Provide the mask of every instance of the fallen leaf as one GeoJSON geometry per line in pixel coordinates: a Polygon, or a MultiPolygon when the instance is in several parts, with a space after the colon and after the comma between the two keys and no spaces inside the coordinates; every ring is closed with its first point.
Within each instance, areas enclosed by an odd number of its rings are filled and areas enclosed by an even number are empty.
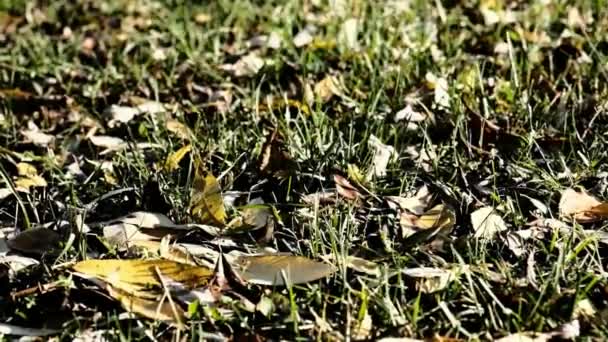
{"type": "Polygon", "coordinates": [[[119,124],[126,123],[130,122],[135,116],[140,115],[145,113],[152,114],[156,114],[166,112],[166,108],[162,103],[154,101],[144,101],[144,102],[134,107],[126,106],[113,105],[106,109],[105,112],[106,115],[111,116],[111,120],[107,123],[109,127],[114,127],[119,124]]]}
{"type": "Polygon", "coordinates": [[[559,212],[562,217],[573,219],[580,223],[585,223],[599,221],[608,218],[608,203],[599,201],[598,199],[588,194],[584,191],[578,192],[570,188],[563,191],[561,197],[559,204],[559,212]]]}
{"type": "Polygon", "coordinates": [[[204,12],[200,12],[196,14],[195,13],[194,19],[197,24],[204,24],[210,21],[211,21],[212,18],[210,14],[204,12]]]}
{"type": "Polygon", "coordinates": [[[13,194],[13,191],[11,189],[7,188],[0,188],[0,200],[2,200],[13,194]]]}
{"type": "Polygon", "coordinates": [[[508,230],[504,221],[500,215],[498,215],[493,207],[483,207],[471,213],[471,222],[474,232],[474,237],[489,240],[493,238],[497,233],[508,230]]]}
{"type": "Polygon", "coordinates": [[[311,33],[310,33],[308,29],[304,29],[296,34],[293,39],[293,43],[295,47],[299,48],[305,46],[309,44],[313,41],[313,37],[311,33]]]}
{"type": "Polygon", "coordinates": [[[352,340],[357,341],[369,340],[371,336],[373,327],[373,321],[371,315],[366,311],[361,320],[357,321],[353,327],[351,332],[352,340]]]}
{"type": "Polygon", "coordinates": [[[425,79],[427,83],[428,88],[434,91],[434,101],[437,106],[444,108],[449,108],[450,102],[450,97],[448,91],[448,86],[447,79],[442,77],[438,77],[433,74],[429,72],[425,75],[425,79]]]}
{"type": "Polygon", "coordinates": [[[45,228],[30,228],[18,234],[6,242],[11,249],[30,254],[42,254],[52,252],[54,252],[61,240],[61,236],[55,231],[45,228]]]}
{"type": "Polygon", "coordinates": [[[357,38],[359,30],[359,20],[355,18],[349,18],[344,21],[340,27],[340,31],[338,33],[338,40],[343,47],[350,50],[358,50],[359,46],[357,38]]]}
{"type": "Polygon", "coordinates": [[[111,150],[120,148],[125,145],[125,141],[120,138],[100,135],[101,136],[93,136],[89,137],[89,139],[93,145],[111,150]]]}
{"type": "Polygon", "coordinates": [[[164,169],[170,172],[178,169],[180,161],[192,150],[192,145],[189,144],[184,146],[170,155],[165,162],[164,169]]]}
{"type": "Polygon", "coordinates": [[[190,209],[190,213],[199,219],[201,223],[209,223],[209,222],[223,225],[225,222],[226,214],[220,186],[216,178],[210,172],[203,178],[200,168],[197,168],[191,192],[190,209]]]}
{"type": "Polygon", "coordinates": [[[114,289],[119,290],[131,295],[148,298],[157,298],[162,285],[158,277],[157,270],[161,272],[164,276],[182,284],[185,287],[191,289],[205,286],[209,281],[213,275],[213,271],[204,267],[196,266],[163,259],[139,260],[126,260],[112,259],[104,260],[94,259],[79,262],[72,266],[72,269],[79,273],[97,278],[111,285],[114,289]]]}
{"type": "Polygon", "coordinates": [[[380,265],[376,263],[359,257],[351,256],[347,256],[345,259],[346,266],[358,272],[359,272],[378,277],[382,276],[382,271],[380,265]]]}
{"type": "Polygon", "coordinates": [[[355,201],[362,197],[361,193],[345,178],[338,174],[334,174],[333,178],[336,186],[337,193],[341,196],[349,200],[355,201]]]}
{"type": "Polygon", "coordinates": [[[272,210],[265,204],[262,198],[255,198],[248,203],[245,208],[240,211],[240,216],[227,225],[230,230],[241,231],[251,231],[266,227],[273,216],[272,210]]]}
{"type": "Polygon", "coordinates": [[[314,86],[314,93],[317,98],[323,103],[327,102],[335,95],[339,95],[340,93],[338,86],[338,81],[336,77],[331,75],[327,75],[314,86]]]}
{"type": "Polygon", "coordinates": [[[425,212],[429,205],[431,201],[433,196],[426,185],[425,185],[418,189],[415,195],[411,197],[389,196],[385,197],[388,201],[397,204],[400,210],[406,211],[415,215],[421,215],[425,212]]]}
{"type": "Polygon", "coordinates": [[[179,305],[174,305],[166,298],[161,301],[148,299],[137,297],[108,285],[106,288],[108,290],[108,294],[120,302],[124,309],[128,311],[150,319],[168,322],[182,322],[186,315],[179,305]]]}
{"type": "Polygon", "coordinates": [[[378,177],[382,177],[386,176],[386,170],[389,162],[396,154],[395,149],[391,146],[384,144],[375,136],[371,135],[369,138],[368,143],[369,147],[374,150],[374,156],[372,162],[372,168],[366,177],[371,180],[372,176],[378,177]]]}
{"type": "Polygon", "coordinates": [[[169,119],[168,121],[167,119],[165,126],[167,130],[173,133],[183,140],[189,141],[193,135],[191,130],[187,126],[180,122],[174,119],[169,119]]]}
{"type": "Polygon", "coordinates": [[[47,336],[61,333],[63,330],[47,329],[43,329],[23,327],[5,323],[0,323],[0,335],[26,336],[36,337],[41,336],[47,336]]]}
{"type": "Polygon", "coordinates": [[[11,255],[0,255],[0,264],[8,266],[9,272],[9,276],[14,276],[18,272],[31,266],[37,265],[40,263],[38,260],[20,255],[13,254],[11,255]]]}
{"type": "Polygon", "coordinates": [[[400,224],[403,231],[403,236],[408,237],[420,231],[435,231],[434,235],[440,232],[446,234],[450,232],[455,224],[456,218],[455,214],[452,208],[443,204],[439,204],[420,215],[416,215],[408,212],[402,212],[400,216],[400,224]]]}
{"type": "Polygon", "coordinates": [[[236,63],[232,64],[225,64],[220,66],[220,69],[229,72],[236,77],[250,77],[255,75],[268,63],[256,54],[252,52],[246,55],[239,59],[236,63]]]}
{"type": "Polygon", "coordinates": [[[424,293],[433,293],[445,289],[456,277],[452,270],[447,270],[431,267],[420,267],[416,268],[409,268],[403,271],[404,274],[409,277],[414,278],[416,289],[424,293]]]}
{"type": "Polygon", "coordinates": [[[314,281],[328,276],[335,271],[334,267],[326,263],[313,260],[300,256],[280,254],[270,254],[268,255],[245,255],[236,257],[231,263],[238,274],[246,281],[254,284],[282,286],[288,283],[293,284],[299,284],[314,281]]]}
{"type": "Polygon", "coordinates": [[[17,167],[18,175],[21,176],[27,176],[25,177],[33,176],[37,176],[38,174],[37,169],[32,165],[24,162],[20,162],[15,166],[17,167]]]}
{"type": "Polygon", "coordinates": [[[273,175],[278,177],[282,177],[288,174],[294,166],[294,163],[285,146],[282,138],[278,129],[276,129],[267,136],[262,148],[258,161],[260,173],[267,175],[273,175]]]}
{"type": "Polygon", "coordinates": [[[44,133],[38,130],[24,130],[20,132],[28,141],[33,143],[35,145],[46,147],[55,141],[55,136],[44,133]]]}
{"type": "Polygon", "coordinates": [[[405,121],[408,125],[408,129],[416,129],[420,123],[425,121],[429,117],[425,114],[414,110],[411,104],[407,104],[406,107],[400,110],[395,114],[394,118],[394,122],[398,122],[405,121]]]}

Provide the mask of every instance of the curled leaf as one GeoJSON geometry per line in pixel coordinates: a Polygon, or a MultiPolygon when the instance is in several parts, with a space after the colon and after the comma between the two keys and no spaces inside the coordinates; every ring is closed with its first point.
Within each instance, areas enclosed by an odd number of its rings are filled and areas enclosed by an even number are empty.
{"type": "Polygon", "coordinates": [[[184,146],[170,155],[167,159],[165,163],[165,170],[170,171],[170,172],[178,169],[180,161],[192,150],[192,145],[189,144],[184,146]]]}

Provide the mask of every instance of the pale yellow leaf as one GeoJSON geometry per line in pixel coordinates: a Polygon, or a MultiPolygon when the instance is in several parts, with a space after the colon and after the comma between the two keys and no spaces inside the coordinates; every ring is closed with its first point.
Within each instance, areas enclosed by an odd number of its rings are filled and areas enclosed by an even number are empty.
{"type": "Polygon", "coordinates": [[[233,265],[242,278],[251,283],[263,285],[286,285],[285,277],[288,283],[293,284],[307,283],[322,278],[327,277],[335,271],[334,267],[326,263],[313,260],[300,256],[280,254],[272,254],[268,255],[261,255],[239,256],[233,261],[233,265]]]}
{"type": "Polygon", "coordinates": [[[483,207],[471,213],[471,222],[474,232],[474,238],[492,239],[497,233],[507,230],[506,224],[500,215],[498,215],[493,207],[483,207]]]}

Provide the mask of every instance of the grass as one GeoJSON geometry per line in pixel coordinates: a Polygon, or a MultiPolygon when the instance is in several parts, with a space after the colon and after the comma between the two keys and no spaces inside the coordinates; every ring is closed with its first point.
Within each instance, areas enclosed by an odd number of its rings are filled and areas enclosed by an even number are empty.
{"type": "MultiPolygon", "coordinates": [[[[495,206],[511,231],[523,231],[538,216],[557,218],[560,190],[578,185],[601,197],[606,198],[606,125],[608,4],[604,1],[384,1],[217,1],[202,5],[190,2],[102,1],[72,1],[0,2],[0,142],[1,188],[13,189],[19,160],[34,165],[48,184],[0,200],[0,226],[21,228],[62,220],[72,221],[76,213],[83,213],[86,223],[107,220],[138,210],[166,213],[176,222],[197,221],[187,213],[193,174],[192,158],[187,156],[173,173],[161,168],[168,156],[186,143],[165,127],[170,118],[184,124],[192,131],[193,154],[201,159],[226,191],[254,191],[275,208],[278,220],[267,248],[315,258],[334,254],[338,271],[330,277],[288,288],[248,286],[258,299],[263,297],[273,305],[268,313],[250,312],[233,303],[226,311],[202,307],[184,332],[147,319],[124,319],[122,308],[99,291],[92,291],[58,265],[99,253],[104,256],[119,252],[104,249],[95,234],[75,235],[60,255],[43,255],[39,266],[2,278],[1,320],[15,325],[62,327],[61,339],[71,339],[85,331],[101,331],[112,339],[196,339],[218,333],[228,337],[298,340],[356,338],[361,322],[371,318],[371,331],[362,338],[402,337],[486,340],[524,331],[550,332],[577,318],[584,338],[606,339],[605,312],[608,298],[604,259],[607,248],[595,239],[581,236],[582,228],[604,230],[603,223],[576,225],[567,233],[553,229],[523,241],[521,255],[514,253],[502,237],[484,241],[473,238],[470,213],[483,205],[495,206]],[[400,235],[399,218],[383,197],[410,194],[425,183],[435,196],[435,202],[453,206],[457,222],[442,247],[427,243],[411,244],[400,235]],[[335,187],[332,174],[346,175],[350,164],[366,173],[372,166],[374,151],[367,142],[372,135],[395,149],[397,157],[389,162],[385,177],[373,177],[360,192],[370,194],[362,207],[343,199],[329,206],[305,206],[301,196],[335,187]],[[402,270],[422,266],[460,270],[458,278],[436,293],[420,292],[402,270]],[[276,127],[280,132],[285,150],[292,160],[287,174],[265,173],[258,167],[265,140],[276,127]],[[107,109],[114,104],[134,106],[139,98],[162,102],[174,108],[167,114],[141,114],[126,123],[110,127],[107,109]],[[225,69],[253,51],[265,61],[259,72],[239,77],[225,69]],[[127,149],[106,155],[86,137],[93,131],[128,141],[127,149]],[[354,255],[380,264],[380,277],[354,271],[339,260],[354,255]],[[48,148],[30,143],[20,132],[32,123],[56,139],[48,148]],[[432,118],[419,123],[394,122],[395,113],[409,105],[432,118]],[[62,279],[60,289],[11,299],[11,293],[62,279]],[[338,91],[325,101],[314,87],[329,75],[336,78],[338,91]],[[280,48],[252,48],[250,38],[273,34],[280,38],[280,48]],[[358,19],[355,48],[343,38],[343,24],[348,17],[358,19]],[[298,33],[314,25],[313,41],[298,48],[292,41],[298,33]],[[69,176],[68,166],[77,161],[84,176],[69,176]],[[580,314],[580,306],[591,302],[594,314],[580,314]],[[479,116],[495,122],[501,129],[491,129],[479,116]],[[138,149],[135,143],[154,143],[156,148],[138,149]],[[445,96],[437,90],[442,79],[448,84],[445,96]],[[125,190],[89,205],[108,192],[125,190]]],[[[261,245],[250,236],[237,238],[238,249],[253,251],[261,245]]]]}

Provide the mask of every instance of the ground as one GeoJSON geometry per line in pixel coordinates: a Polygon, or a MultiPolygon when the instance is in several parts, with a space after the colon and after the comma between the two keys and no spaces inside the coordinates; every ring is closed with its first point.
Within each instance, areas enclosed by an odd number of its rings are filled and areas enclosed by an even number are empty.
{"type": "MultiPolygon", "coordinates": [[[[607,197],[606,101],[608,76],[608,3],[604,1],[403,0],[209,1],[202,5],[189,1],[4,1],[0,3],[0,226],[8,241],[0,244],[4,266],[0,275],[0,320],[12,326],[58,329],[55,339],[102,336],[112,339],[158,340],[212,338],[310,340],[377,339],[396,336],[434,340],[488,340],[518,333],[566,339],[574,336],[607,339],[608,287],[604,259],[602,198],[607,197]],[[139,211],[159,213],[180,224],[204,223],[219,229],[218,234],[193,230],[172,238],[218,251],[252,253],[286,252],[333,268],[298,284],[270,286],[235,279],[219,303],[184,306],[190,317],[181,325],[127,315],[114,294],[74,274],[74,263],[86,259],[158,259],[109,242],[102,223],[139,211]],[[33,236],[24,247],[10,236],[45,224],[52,237],[33,236]],[[248,209],[263,207],[268,214],[261,224],[246,225],[248,209]],[[211,204],[210,188],[221,190],[223,197],[211,204]],[[33,263],[17,272],[13,268],[25,259],[33,263]],[[583,196],[568,203],[565,196],[583,196]],[[581,208],[589,200],[594,210],[581,208]],[[14,261],[8,256],[31,257],[14,261]]],[[[311,273],[305,266],[296,272],[311,273]]]]}

